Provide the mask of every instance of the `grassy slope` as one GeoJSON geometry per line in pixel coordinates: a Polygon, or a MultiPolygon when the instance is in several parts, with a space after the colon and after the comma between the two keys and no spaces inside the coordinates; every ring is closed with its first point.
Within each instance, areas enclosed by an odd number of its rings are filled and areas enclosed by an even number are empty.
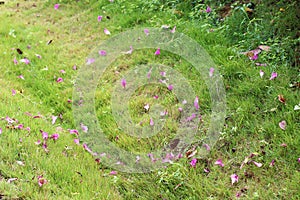
{"type": "MultiPolygon", "coordinates": [[[[21,3],[18,9],[14,3],[6,5],[1,15],[3,22],[0,26],[1,42],[1,89],[0,116],[4,117],[9,116],[18,119],[25,127],[30,126],[32,131],[5,129],[6,121],[0,121],[0,126],[3,130],[0,140],[1,144],[0,193],[11,198],[48,199],[117,199],[122,197],[126,199],[180,199],[197,199],[201,198],[224,199],[234,198],[236,192],[247,187],[244,197],[254,199],[294,198],[298,195],[299,165],[296,160],[300,156],[299,147],[299,115],[292,107],[298,103],[299,91],[290,89],[289,84],[296,79],[297,69],[277,65],[276,71],[280,76],[271,82],[268,77],[273,70],[269,67],[264,68],[266,75],[262,80],[259,76],[259,68],[255,67],[248,59],[241,57],[226,47],[226,40],[217,32],[208,33],[203,24],[184,21],[169,13],[160,12],[141,14],[135,3],[112,3],[108,2],[90,5],[70,4],[62,4],[59,10],[54,10],[52,3],[37,3],[37,7],[32,7],[32,2],[21,3]],[[108,39],[102,31],[105,26],[114,34],[136,26],[150,26],[159,27],[163,24],[177,25],[177,30],[185,33],[199,42],[213,58],[224,78],[224,83],[227,87],[228,120],[218,143],[207,158],[199,159],[196,168],[191,168],[187,159],[182,159],[178,163],[146,175],[120,174],[116,176],[105,176],[111,171],[103,167],[99,167],[91,156],[73,142],[74,136],[69,134],[67,130],[73,128],[71,106],[67,100],[72,98],[72,81],[76,75],[76,71],[72,70],[73,65],[80,66],[97,41],[108,39]],[[49,141],[48,145],[50,151],[47,155],[41,147],[34,144],[41,136],[40,129],[53,134],[58,126],[64,127],[57,142],[49,141]],[[244,158],[254,152],[260,153],[254,160],[263,163],[263,167],[258,168],[252,164],[246,165],[243,169],[239,169],[244,158]],[[22,63],[13,65],[14,56],[19,60],[23,57],[10,48],[20,48],[31,61],[29,65],[22,63]],[[41,188],[37,185],[37,175],[43,175],[50,182],[41,188]],[[239,183],[231,186],[230,177],[234,172],[240,176],[239,183]],[[63,113],[63,120],[58,119],[55,125],[51,125],[51,115],[58,115],[63,113]],[[44,118],[32,119],[23,113],[28,112],[37,115],[39,111],[44,118]],[[277,126],[282,119],[287,121],[287,130],[283,131],[277,126]],[[213,164],[218,158],[222,158],[226,167],[222,168],[213,164]],[[287,101],[287,106],[277,100],[277,94],[283,94],[287,101]],[[110,20],[105,19],[99,24],[96,19],[98,15],[111,16],[110,20]],[[24,90],[22,94],[11,95],[11,89],[24,90]],[[17,181],[7,184],[7,178],[19,177],[17,181]],[[55,81],[60,75],[65,81],[59,84],[55,81]],[[25,161],[25,166],[18,166],[17,160],[25,161]],[[269,167],[269,163],[275,158],[275,167],[269,167]],[[209,174],[202,172],[205,167],[211,169],[209,174]],[[15,32],[15,38],[8,34],[13,28],[15,32]],[[53,44],[45,45],[49,39],[53,40],[53,44]],[[35,58],[36,53],[42,55],[42,59],[35,58]],[[26,80],[17,79],[22,73],[26,80]],[[60,74],[61,69],[65,70],[67,74],[60,74]],[[279,146],[286,142],[287,148],[279,146]],[[278,108],[271,113],[271,108],[278,108]],[[31,49],[27,49],[27,45],[31,45],[31,49]],[[48,70],[42,70],[47,66],[48,70]]],[[[112,139],[116,136],[115,128],[109,115],[100,115],[105,111],[110,111],[109,102],[111,87],[120,77],[113,72],[140,62],[148,62],[152,59],[149,52],[138,52],[128,59],[122,58],[112,66],[97,91],[97,102],[107,102],[98,106],[99,118],[106,128],[106,132],[112,139]]],[[[177,65],[179,59],[168,55],[157,61],[169,65],[176,65],[181,72],[186,75],[195,89],[200,92],[199,81],[197,75],[189,72],[189,66],[184,62],[177,65]]],[[[121,135],[119,143],[130,150],[138,150],[136,141],[121,135]]],[[[140,110],[141,105],[133,104],[133,113],[140,110]]],[[[145,151],[151,150],[152,146],[141,145],[145,151]]],[[[148,98],[140,97],[140,104],[147,102],[148,98]]],[[[175,129],[176,125],[170,122],[169,129],[175,129]]],[[[165,97],[165,103],[171,100],[173,96],[165,97]]],[[[207,96],[203,96],[201,101],[207,101],[207,96]]],[[[171,102],[171,107],[176,106],[176,102],[171,102]]],[[[159,137],[154,140],[163,143],[159,137]]]]}

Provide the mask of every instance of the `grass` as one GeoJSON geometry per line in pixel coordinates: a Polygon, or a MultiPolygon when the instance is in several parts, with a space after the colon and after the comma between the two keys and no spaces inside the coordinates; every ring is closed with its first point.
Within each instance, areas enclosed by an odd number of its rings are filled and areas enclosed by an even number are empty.
{"type": "MultiPolygon", "coordinates": [[[[60,1],[61,7],[57,10],[53,9],[55,1],[20,2],[18,6],[13,2],[7,2],[2,6],[0,30],[1,39],[0,112],[2,133],[0,137],[0,197],[6,199],[235,199],[238,192],[242,199],[299,199],[300,164],[297,160],[300,156],[299,144],[300,140],[299,132],[300,126],[299,110],[294,110],[294,106],[299,104],[299,88],[289,85],[299,81],[300,76],[295,54],[290,48],[299,41],[292,32],[286,38],[282,34],[284,27],[280,26],[280,21],[293,18],[293,7],[286,6],[286,19],[276,10],[264,15],[262,9],[263,5],[258,4],[254,19],[250,18],[242,11],[243,5],[237,4],[234,13],[222,22],[218,22],[216,10],[221,3],[211,4],[214,12],[204,13],[196,9],[204,9],[207,5],[192,6],[188,1],[171,3],[156,1],[113,1],[82,1],[74,2],[60,1]],[[104,164],[104,157],[99,163],[82,147],[83,141],[78,145],[73,142],[77,135],[70,134],[68,130],[78,128],[75,123],[71,103],[74,85],[78,71],[72,69],[75,64],[78,70],[83,67],[86,60],[92,50],[113,36],[136,27],[160,27],[165,24],[177,27],[176,31],[184,33],[195,40],[209,53],[222,77],[226,93],[227,110],[225,124],[217,143],[206,156],[196,153],[197,163],[195,167],[191,167],[189,158],[184,157],[164,168],[157,169],[150,173],[143,174],[125,173],[119,172],[115,175],[109,175],[113,169],[104,164]],[[260,44],[271,45],[271,51],[260,53],[257,62],[267,63],[267,67],[260,67],[239,52],[255,49],[260,44]],[[50,137],[54,132],[60,134],[57,140],[47,139],[49,153],[40,145],[34,143],[43,139],[40,130],[48,132],[50,137]],[[249,159],[264,164],[257,168],[251,161],[239,169],[246,157],[256,151],[257,155],[249,159]],[[238,183],[231,184],[230,175],[236,173],[239,177],[238,183]],[[48,182],[41,187],[38,184],[38,176],[43,176],[48,182]],[[274,18],[278,31],[273,31],[268,23],[274,18]],[[281,130],[278,124],[284,119],[287,123],[286,130],[281,130]],[[19,120],[11,125],[5,120],[6,116],[19,120]],[[286,100],[286,105],[278,101],[278,95],[283,95],[286,100]],[[219,159],[223,159],[224,167],[213,164],[219,159]],[[275,70],[279,76],[273,80],[268,79],[275,70]],[[104,28],[110,29],[112,36],[108,36],[103,33],[104,28]],[[30,64],[21,63],[20,59],[25,57],[30,60],[30,64]],[[261,68],[266,74],[261,78],[258,74],[261,68]],[[51,124],[52,116],[59,116],[55,123],[51,124]],[[97,15],[103,15],[103,21],[97,22],[97,15]],[[13,128],[19,124],[24,124],[24,129],[13,128]],[[57,83],[58,77],[63,77],[63,82],[57,83]],[[18,54],[16,47],[23,51],[22,55],[18,54]],[[274,167],[268,164],[275,159],[274,167]],[[12,96],[12,90],[16,90],[16,95],[12,96]],[[17,77],[22,74],[25,80],[17,77]],[[42,55],[41,60],[35,54],[42,55]],[[47,45],[48,40],[52,40],[51,44],[47,45]],[[19,63],[14,64],[14,57],[19,63]],[[264,27],[267,31],[261,34],[264,27]],[[275,17],[270,19],[272,12],[275,17]],[[209,173],[203,171],[208,168],[209,173]]],[[[203,121],[199,127],[198,134],[201,140],[209,126],[210,106],[210,97],[200,73],[195,70],[192,65],[179,56],[163,51],[160,56],[154,56],[155,49],[144,49],[120,57],[108,67],[98,83],[95,95],[95,109],[101,128],[110,141],[119,147],[128,151],[150,153],[170,142],[178,130],[180,115],[178,107],[182,106],[174,94],[165,87],[156,84],[143,86],[135,90],[128,103],[132,120],[137,124],[142,121],[148,125],[150,116],[143,106],[157,102],[168,110],[169,115],[161,132],[150,138],[138,138],[128,135],[125,130],[119,127],[112,114],[111,99],[114,87],[120,84],[120,79],[136,66],[151,63],[157,63],[172,67],[188,80],[199,99],[203,121]],[[159,96],[158,102],[152,98],[155,94],[159,96]]],[[[278,4],[279,9],[287,4],[278,4]]],[[[292,23],[288,28],[296,26],[292,23]]]]}

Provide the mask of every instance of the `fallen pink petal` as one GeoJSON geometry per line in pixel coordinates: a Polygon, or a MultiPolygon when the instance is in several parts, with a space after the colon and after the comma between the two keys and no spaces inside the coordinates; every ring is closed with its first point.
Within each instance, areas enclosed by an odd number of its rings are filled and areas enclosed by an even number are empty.
{"type": "Polygon", "coordinates": [[[274,166],[275,162],[275,160],[272,160],[269,165],[270,167],[274,166]]]}
{"type": "Polygon", "coordinates": [[[160,73],[161,76],[165,77],[166,76],[166,72],[162,71],[160,73]]]}
{"type": "Polygon", "coordinates": [[[19,63],[18,62],[16,58],[15,57],[13,61],[15,65],[19,63]]]}
{"type": "Polygon", "coordinates": [[[59,137],[59,134],[56,133],[51,135],[51,140],[52,138],[55,142],[59,137]]]}
{"type": "Polygon", "coordinates": [[[43,131],[44,130],[40,130],[40,131],[42,134],[42,136],[43,140],[47,140],[48,138],[48,133],[43,131]]]}
{"type": "Polygon", "coordinates": [[[22,75],[20,75],[17,77],[23,80],[25,80],[24,76],[22,75]]]}
{"type": "Polygon", "coordinates": [[[78,135],[79,134],[78,130],[74,129],[72,129],[68,131],[71,133],[69,134],[73,134],[78,135]]]}
{"type": "Polygon", "coordinates": [[[262,163],[257,163],[259,162],[252,161],[253,164],[260,168],[261,166],[262,168],[262,163]]]}
{"type": "Polygon", "coordinates": [[[285,143],[283,143],[279,146],[283,147],[287,147],[287,144],[285,143]]]}
{"type": "Polygon", "coordinates": [[[54,7],[55,10],[59,9],[60,5],[61,4],[55,4],[54,7]]]}
{"type": "Polygon", "coordinates": [[[117,175],[117,171],[112,171],[108,174],[111,175],[117,175]]]}
{"type": "Polygon", "coordinates": [[[63,70],[58,71],[63,74],[66,73],[65,70],[61,69],[63,70]]]}
{"type": "Polygon", "coordinates": [[[15,96],[16,94],[16,92],[13,88],[12,90],[12,96],[15,96]]]}
{"type": "Polygon", "coordinates": [[[122,88],[123,86],[124,90],[127,84],[126,80],[124,79],[122,79],[121,82],[122,88]]]}
{"type": "Polygon", "coordinates": [[[133,50],[133,47],[132,46],[128,47],[131,49],[124,53],[127,54],[132,54],[133,50]]]}
{"type": "Polygon", "coordinates": [[[237,183],[239,178],[238,176],[239,175],[233,174],[230,176],[232,185],[235,183],[237,183]]]}
{"type": "Polygon", "coordinates": [[[155,51],[155,55],[160,55],[160,48],[159,48],[155,51]]]}
{"type": "Polygon", "coordinates": [[[194,106],[196,110],[199,110],[199,100],[197,95],[194,101],[194,106]]]}
{"type": "Polygon", "coordinates": [[[175,33],[176,29],[176,27],[175,25],[171,31],[169,32],[174,33],[175,33]]]}
{"type": "Polygon", "coordinates": [[[55,123],[58,117],[59,116],[54,116],[50,117],[52,118],[52,125],[55,123]]]}
{"type": "Polygon", "coordinates": [[[101,50],[97,53],[99,53],[99,55],[104,56],[108,55],[107,54],[105,50],[101,50]]]}
{"type": "Polygon", "coordinates": [[[81,128],[84,133],[87,133],[88,131],[88,127],[86,125],[82,124],[80,124],[81,128]]]}
{"type": "MultiPolygon", "coordinates": [[[[89,65],[95,62],[95,59],[94,58],[91,58],[87,59],[87,60],[86,64],[89,65]]],[[[76,67],[76,66],[75,65],[75,67],[76,67]]],[[[73,68],[74,70],[74,67],[73,68]]]]}
{"type": "Polygon", "coordinates": [[[150,126],[153,126],[154,124],[154,122],[152,118],[150,118],[150,126]]]}
{"type": "Polygon", "coordinates": [[[110,35],[111,34],[109,30],[105,28],[104,27],[104,32],[106,35],[110,35]]]}
{"type": "Polygon", "coordinates": [[[298,159],[298,163],[300,163],[300,156],[298,159]]]}
{"type": "Polygon", "coordinates": [[[44,176],[38,176],[38,185],[41,187],[48,182],[45,178],[42,177],[44,176]]]}
{"type": "Polygon", "coordinates": [[[172,91],[173,89],[173,85],[169,85],[168,88],[168,90],[172,91]]]}
{"type": "Polygon", "coordinates": [[[272,72],[270,79],[271,80],[275,79],[278,75],[276,72],[272,72]]]}
{"type": "Polygon", "coordinates": [[[197,160],[196,158],[193,158],[190,163],[191,166],[194,167],[196,166],[197,160]]]}
{"type": "Polygon", "coordinates": [[[207,151],[210,151],[210,146],[207,144],[203,144],[203,147],[205,147],[207,151]]]}
{"type": "Polygon", "coordinates": [[[287,124],[285,120],[284,120],[280,122],[279,121],[279,126],[282,130],[286,130],[286,126],[287,124]]]}
{"type": "Polygon", "coordinates": [[[209,76],[212,77],[215,69],[214,68],[210,68],[209,72],[209,76]]]}
{"type": "Polygon", "coordinates": [[[26,58],[22,59],[19,61],[26,64],[29,64],[31,62],[26,58]]]}
{"type": "Polygon", "coordinates": [[[98,16],[97,18],[98,22],[102,21],[102,16],[98,16]]]}
{"type": "Polygon", "coordinates": [[[79,145],[79,141],[80,143],[79,139],[74,139],[74,143],[78,145],[79,145]]]}
{"type": "Polygon", "coordinates": [[[0,134],[2,134],[2,128],[0,128],[0,134]]]}
{"type": "Polygon", "coordinates": [[[72,68],[73,70],[77,70],[77,66],[75,64],[72,68]]]}
{"type": "Polygon", "coordinates": [[[40,145],[41,144],[41,140],[37,140],[39,141],[35,142],[36,145],[40,145]]]}
{"type": "Polygon", "coordinates": [[[144,29],[144,33],[146,34],[147,37],[149,34],[149,30],[148,29],[144,29]]]}
{"type": "Polygon", "coordinates": [[[221,166],[219,167],[224,167],[224,165],[222,161],[222,159],[218,159],[214,164],[221,166]]]}
{"type": "Polygon", "coordinates": [[[210,13],[212,11],[210,7],[208,5],[205,11],[206,13],[210,13]]]}
{"type": "Polygon", "coordinates": [[[266,45],[259,45],[258,48],[264,51],[269,51],[271,47],[266,45]]]}
{"type": "Polygon", "coordinates": [[[259,73],[261,78],[264,76],[264,71],[262,70],[261,69],[259,73]]]}
{"type": "Polygon", "coordinates": [[[63,78],[59,77],[56,81],[58,83],[59,83],[63,82],[63,78]]]}
{"type": "Polygon", "coordinates": [[[91,149],[87,146],[88,145],[84,143],[83,146],[84,149],[90,153],[93,153],[91,149]]]}
{"type": "Polygon", "coordinates": [[[38,59],[41,59],[43,57],[41,55],[37,54],[35,54],[38,59]]]}

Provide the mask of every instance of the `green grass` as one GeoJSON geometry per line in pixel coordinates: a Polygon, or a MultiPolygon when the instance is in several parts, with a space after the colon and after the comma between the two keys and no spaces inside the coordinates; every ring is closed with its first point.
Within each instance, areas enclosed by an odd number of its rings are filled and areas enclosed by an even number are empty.
{"type": "MultiPolygon", "coordinates": [[[[195,7],[187,1],[182,2],[142,1],[115,1],[115,2],[103,1],[81,1],[77,2],[59,1],[61,5],[58,10],[54,10],[55,1],[37,1],[35,6],[30,2],[20,2],[18,8],[15,2],[7,2],[1,6],[0,44],[0,89],[0,127],[2,131],[0,138],[0,197],[6,199],[235,199],[236,192],[242,193],[241,199],[299,199],[300,164],[297,160],[300,156],[300,114],[293,107],[299,103],[299,88],[290,87],[291,83],[300,82],[299,66],[295,64],[296,53],[290,53],[289,46],[298,44],[293,31],[287,36],[282,35],[286,27],[280,26],[280,21],[275,21],[275,30],[269,23],[272,12],[275,20],[286,20],[294,17],[291,6],[286,7],[286,18],[276,11],[270,10],[271,15],[265,16],[262,10],[263,4],[258,5],[255,18],[247,18],[240,8],[222,22],[217,21],[217,14],[215,10],[221,3],[211,3],[213,13],[195,13],[197,8],[206,8],[206,4],[195,7]],[[185,156],[167,167],[155,170],[147,174],[133,174],[120,172],[116,175],[108,175],[113,169],[100,163],[82,147],[82,140],[79,146],[73,142],[76,136],[69,133],[68,129],[76,129],[71,103],[67,99],[72,99],[73,89],[78,70],[73,70],[74,64],[79,69],[83,66],[90,52],[104,41],[117,34],[135,27],[160,27],[165,24],[177,27],[176,31],[184,33],[195,40],[209,53],[222,77],[226,91],[227,112],[224,127],[217,143],[206,157],[198,153],[194,156],[198,161],[195,168],[191,167],[190,160],[185,156]],[[258,62],[267,63],[267,67],[259,67],[240,52],[253,49],[262,43],[271,46],[271,51],[260,53],[258,62]],[[34,143],[43,138],[40,130],[53,134],[57,133],[61,136],[55,141],[48,139],[48,154],[41,146],[34,143]],[[260,168],[250,163],[239,169],[245,158],[255,151],[259,154],[249,159],[264,164],[260,168]],[[14,118],[24,125],[23,129],[15,129],[4,120],[7,116],[14,118]],[[13,64],[14,57],[19,61],[26,56],[31,62],[27,65],[23,63],[13,64]],[[41,174],[49,182],[39,188],[38,178],[41,174]],[[238,183],[231,184],[230,175],[236,173],[239,177],[238,183]],[[287,123],[286,130],[281,130],[278,124],[284,119],[287,123]],[[222,159],[225,166],[221,167],[214,164],[217,159],[222,159]],[[286,104],[279,102],[277,97],[281,94],[286,100],[286,104]],[[273,80],[268,79],[275,70],[279,76],[273,80]],[[103,33],[104,28],[109,29],[113,36],[108,36],[103,33]],[[63,117],[57,119],[56,124],[51,123],[53,115],[63,117]],[[41,116],[41,119],[28,116],[25,112],[41,116]],[[103,15],[103,21],[97,22],[97,15],[103,15]],[[261,68],[265,73],[262,79],[258,74],[261,68]],[[15,48],[20,48],[24,53],[20,56],[15,48]],[[60,83],[55,82],[61,76],[64,81],[60,83]],[[274,166],[268,166],[272,160],[276,160],[274,166]],[[9,178],[19,178],[10,183],[9,178]],[[22,74],[26,80],[17,78],[22,74]],[[17,91],[16,95],[12,95],[12,89],[17,91]],[[53,40],[51,44],[47,45],[48,40],[53,40]],[[42,55],[41,60],[35,54],[42,55]],[[30,132],[24,129],[30,127],[30,132]],[[203,171],[209,169],[209,174],[203,171]],[[59,70],[66,70],[64,74],[59,70]],[[264,26],[266,31],[262,33],[264,26]]],[[[199,133],[205,133],[209,126],[209,118],[211,110],[209,93],[200,74],[187,61],[176,55],[162,51],[161,56],[154,56],[155,49],[133,51],[131,55],[121,56],[107,68],[96,89],[95,108],[100,125],[108,139],[119,147],[128,151],[148,153],[160,148],[171,141],[177,131],[180,118],[178,107],[182,106],[174,94],[160,85],[149,85],[138,88],[130,98],[129,105],[131,117],[136,124],[143,120],[148,125],[150,117],[144,108],[145,104],[157,102],[167,108],[169,115],[161,132],[150,138],[136,138],[129,135],[119,127],[112,114],[111,97],[114,88],[125,74],[136,66],[149,63],[157,63],[170,66],[186,78],[199,97],[203,122],[199,128],[199,133]],[[159,96],[158,102],[153,99],[154,94],[159,96]]],[[[287,4],[278,4],[279,8],[287,4]]],[[[287,27],[292,30],[293,24],[287,27]]]]}

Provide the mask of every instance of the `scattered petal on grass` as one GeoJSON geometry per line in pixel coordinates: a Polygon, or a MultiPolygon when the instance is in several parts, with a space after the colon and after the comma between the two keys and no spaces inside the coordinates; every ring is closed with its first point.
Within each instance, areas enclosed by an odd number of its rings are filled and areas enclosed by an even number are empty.
{"type": "Polygon", "coordinates": [[[0,128],[0,134],[2,134],[2,128],[0,128]]]}
{"type": "Polygon", "coordinates": [[[112,171],[108,174],[111,175],[117,175],[117,171],[112,171]]]}
{"type": "Polygon", "coordinates": [[[63,82],[63,78],[59,77],[56,81],[58,83],[59,83],[63,82]]]}
{"type": "Polygon", "coordinates": [[[121,82],[122,87],[125,89],[127,83],[125,79],[122,79],[121,82]]]}
{"type": "Polygon", "coordinates": [[[204,172],[207,173],[211,172],[210,171],[208,168],[204,168],[204,172]]]}
{"type": "Polygon", "coordinates": [[[16,95],[16,92],[13,88],[12,91],[12,96],[16,95]]]}
{"type": "Polygon", "coordinates": [[[194,167],[195,167],[197,162],[197,158],[193,158],[190,163],[191,166],[194,167]]]}
{"type": "Polygon", "coordinates": [[[273,160],[271,161],[269,166],[271,167],[274,166],[275,160],[273,160]]]}
{"type": "Polygon", "coordinates": [[[147,155],[151,160],[152,162],[156,162],[157,159],[155,158],[154,157],[152,153],[148,153],[147,155]]]}
{"type": "Polygon", "coordinates": [[[79,139],[74,139],[74,143],[78,145],[79,145],[79,141],[80,143],[79,139]]]}
{"type": "Polygon", "coordinates": [[[168,90],[172,91],[173,89],[173,85],[170,84],[168,87],[168,90]]]}
{"type": "Polygon", "coordinates": [[[160,97],[158,95],[154,95],[153,97],[154,99],[158,99],[160,97]]]}
{"type": "Polygon", "coordinates": [[[214,72],[214,68],[210,68],[209,72],[209,76],[212,77],[214,72]]]}
{"type": "Polygon", "coordinates": [[[21,166],[25,166],[24,162],[22,161],[16,161],[17,164],[21,166]]]}
{"type": "Polygon", "coordinates": [[[78,130],[74,129],[70,129],[69,131],[71,135],[72,134],[78,135],[79,134],[78,130]]]}
{"type": "Polygon", "coordinates": [[[52,116],[52,125],[55,123],[58,117],[59,116],[52,116]]]}
{"type": "Polygon", "coordinates": [[[287,147],[287,144],[283,143],[279,146],[283,147],[287,147]]]}
{"type": "Polygon", "coordinates": [[[15,57],[13,61],[15,65],[19,63],[18,62],[16,58],[15,57]]]}
{"type": "Polygon", "coordinates": [[[140,160],[140,156],[136,156],[136,160],[135,163],[138,163],[140,160]]]}
{"type": "Polygon", "coordinates": [[[182,102],[183,105],[187,103],[188,102],[184,99],[182,102]]]}
{"type": "Polygon", "coordinates": [[[161,28],[164,29],[169,29],[171,27],[168,25],[162,25],[161,28]]]}
{"type": "Polygon", "coordinates": [[[272,72],[270,79],[271,80],[275,79],[278,75],[276,72],[272,72]]]}
{"type": "Polygon", "coordinates": [[[20,75],[17,77],[23,80],[25,80],[23,75],[20,75]]]}
{"type": "Polygon", "coordinates": [[[150,107],[149,104],[146,104],[144,107],[145,110],[148,111],[150,107]]]}
{"type": "Polygon", "coordinates": [[[31,63],[30,62],[29,59],[25,58],[23,59],[21,59],[20,62],[27,64],[31,63]]]}
{"type": "Polygon", "coordinates": [[[267,66],[267,64],[265,63],[255,63],[256,66],[267,66]]]}
{"type": "Polygon", "coordinates": [[[171,31],[169,32],[174,33],[175,33],[176,29],[176,27],[175,25],[171,31]]]}
{"type": "Polygon", "coordinates": [[[153,126],[154,124],[154,122],[152,118],[150,118],[150,126],[153,126]]]}
{"type": "Polygon", "coordinates": [[[105,28],[104,27],[104,32],[106,35],[110,35],[111,34],[109,30],[105,28]]]}
{"type": "Polygon", "coordinates": [[[77,66],[75,64],[72,68],[73,70],[77,70],[77,66]]]}
{"type": "Polygon", "coordinates": [[[251,58],[250,56],[250,60],[257,60],[258,58],[258,54],[254,54],[251,58]]]}
{"type": "Polygon", "coordinates": [[[194,112],[191,116],[186,119],[187,122],[192,121],[195,117],[196,119],[196,114],[194,112]]]}
{"type": "Polygon", "coordinates": [[[38,176],[38,185],[41,187],[48,182],[47,180],[42,177],[44,176],[38,176]]]}
{"type": "Polygon", "coordinates": [[[300,163],[300,156],[298,159],[298,163],[300,163]]]}
{"type": "Polygon", "coordinates": [[[166,77],[166,72],[165,71],[161,71],[160,74],[161,76],[166,77]]]}
{"type": "Polygon", "coordinates": [[[47,140],[48,138],[48,133],[43,131],[44,130],[40,130],[40,131],[42,134],[42,136],[43,140],[47,140]]]}
{"type": "Polygon", "coordinates": [[[16,180],[18,180],[18,178],[9,178],[7,181],[7,183],[10,183],[16,180]]]}
{"type": "Polygon", "coordinates": [[[151,78],[152,68],[148,71],[147,76],[147,78],[150,79],[151,78]]]}
{"type": "Polygon", "coordinates": [[[60,5],[61,4],[55,4],[54,7],[55,10],[59,9],[60,5]]]}
{"type": "Polygon", "coordinates": [[[41,59],[43,57],[41,55],[37,54],[35,54],[37,58],[41,59]]]}
{"type": "Polygon", "coordinates": [[[99,55],[104,56],[108,55],[107,54],[105,50],[101,50],[97,53],[99,53],[99,55]]]}
{"type": "Polygon", "coordinates": [[[61,69],[63,70],[58,71],[63,74],[66,73],[65,70],[61,69]]]}
{"type": "Polygon", "coordinates": [[[197,95],[194,101],[194,106],[196,110],[199,110],[199,100],[197,95]]]}
{"type": "Polygon", "coordinates": [[[144,29],[144,33],[146,34],[147,37],[149,34],[149,30],[148,29],[144,29]]]}
{"type": "Polygon", "coordinates": [[[206,13],[210,13],[212,11],[210,7],[208,5],[205,11],[206,13]]]}
{"type": "Polygon", "coordinates": [[[155,55],[160,55],[160,48],[159,48],[155,51],[155,55]]]}
{"type": "Polygon", "coordinates": [[[270,47],[271,46],[263,45],[259,45],[258,48],[264,51],[269,51],[270,47]]]}
{"type": "Polygon", "coordinates": [[[231,179],[232,185],[235,183],[237,183],[239,178],[238,175],[234,174],[233,173],[230,177],[231,179]]]}
{"type": "Polygon", "coordinates": [[[279,123],[279,127],[283,130],[287,129],[286,128],[286,124],[287,125],[285,120],[284,120],[280,122],[279,123]]]}
{"type": "Polygon", "coordinates": [[[36,145],[40,145],[41,144],[41,140],[37,140],[39,141],[35,142],[36,145]]]}
{"type": "Polygon", "coordinates": [[[203,147],[205,147],[207,151],[210,151],[210,146],[207,144],[203,144],[203,147]]]}
{"type": "Polygon", "coordinates": [[[93,153],[91,149],[87,146],[88,145],[84,143],[83,146],[84,149],[90,153],[93,153]]]}
{"type": "Polygon", "coordinates": [[[262,163],[257,163],[259,162],[252,161],[252,163],[258,167],[262,167],[262,163]]]}
{"type": "Polygon", "coordinates": [[[264,72],[265,71],[261,70],[260,70],[259,74],[260,72],[260,74],[261,79],[264,75],[264,72]]]}
{"type": "Polygon", "coordinates": [[[134,47],[130,46],[130,51],[129,49],[126,53],[125,51],[125,54],[132,54],[133,50],[133,48],[134,47]]]}
{"type": "Polygon", "coordinates": [[[181,108],[180,106],[178,109],[179,112],[182,112],[183,110],[182,106],[181,108]]]}
{"type": "Polygon", "coordinates": [[[286,102],[286,101],[283,95],[278,95],[278,99],[281,103],[285,104],[286,102]]]}
{"type": "Polygon", "coordinates": [[[51,140],[52,138],[55,142],[59,137],[59,134],[56,133],[51,135],[51,140]]]}
{"type": "Polygon", "coordinates": [[[224,167],[224,165],[221,159],[218,159],[215,163],[215,164],[220,166],[223,167],[224,167]]]}
{"type": "MultiPolygon", "coordinates": [[[[87,59],[87,60],[86,64],[89,65],[95,62],[95,59],[94,58],[91,58],[87,59]]],[[[75,65],[75,67],[76,67],[76,66],[75,65]]],[[[73,68],[74,70],[74,67],[73,68]]]]}
{"type": "Polygon", "coordinates": [[[98,16],[97,18],[98,22],[102,21],[102,16],[98,16]]]}
{"type": "Polygon", "coordinates": [[[87,133],[88,131],[88,127],[81,123],[80,125],[83,132],[87,133]]]}

